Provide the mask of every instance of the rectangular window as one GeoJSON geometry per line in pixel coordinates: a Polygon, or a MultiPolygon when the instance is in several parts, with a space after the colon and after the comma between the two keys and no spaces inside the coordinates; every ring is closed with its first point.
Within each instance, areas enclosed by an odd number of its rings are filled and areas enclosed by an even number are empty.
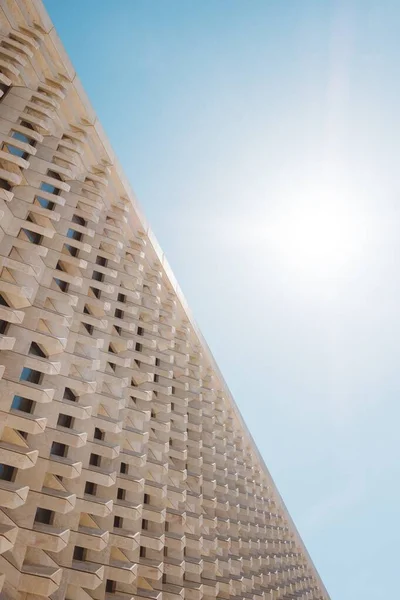
{"type": "Polygon", "coordinates": [[[35,199],[39,205],[43,208],[50,210],[54,210],[55,204],[55,203],[48,200],[37,195],[35,199]]]}
{"type": "Polygon", "coordinates": [[[122,528],[123,523],[123,519],[121,517],[117,516],[115,516],[114,519],[114,527],[117,528],[122,528]]]}
{"type": "Polygon", "coordinates": [[[10,324],[9,322],[4,320],[0,320],[0,334],[5,335],[8,329],[10,324]]]}
{"type": "Polygon", "coordinates": [[[84,489],[85,494],[95,496],[96,494],[97,489],[95,484],[93,482],[87,481],[85,485],[85,491],[84,489]]]}
{"type": "Polygon", "coordinates": [[[148,530],[148,520],[144,519],[142,519],[142,530],[148,530]]]}
{"type": "Polygon", "coordinates": [[[6,149],[9,153],[13,155],[24,159],[25,160],[29,157],[29,153],[17,147],[10,144],[4,144],[3,150],[4,149],[6,149]]]}
{"type": "Polygon", "coordinates": [[[78,546],[75,546],[74,549],[73,556],[73,560],[82,561],[82,562],[86,560],[86,549],[82,547],[78,546]]]}
{"type": "Polygon", "coordinates": [[[144,504],[150,504],[150,497],[146,492],[144,495],[144,504]]]}
{"type": "Polygon", "coordinates": [[[82,233],[79,232],[71,228],[69,228],[67,232],[67,237],[71,239],[75,239],[76,241],[80,241],[82,238],[82,233]]]}
{"type": "Polygon", "coordinates": [[[58,417],[57,424],[58,425],[67,428],[72,428],[73,422],[73,418],[69,415],[64,414],[60,413],[58,417]]]}
{"type": "Polygon", "coordinates": [[[120,473],[125,474],[127,474],[128,471],[127,464],[123,462],[121,462],[120,467],[120,473]]]}
{"type": "Polygon", "coordinates": [[[126,303],[126,295],[122,294],[123,293],[118,293],[118,295],[117,300],[122,303],[126,303]]]}
{"type": "Polygon", "coordinates": [[[141,344],[137,342],[135,345],[135,351],[140,352],[142,352],[143,347],[142,344],[141,344]]]}
{"type": "Polygon", "coordinates": [[[126,490],[122,488],[118,488],[117,491],[117,499],[121,500],[125,500],[126,490]]]}
{"type": "Polygon", "coordinates": [[[34,520],[35,523],[52,524],[54,517],[55,512],[44,508],[38,507],[36,511],[35,517],[34,520]]]}
{"type": "Polygon", "coordinates": [[[124,315],[124,311],[121,311],[123,310],[117,308],[116,310],[115,308],[115,311],[114,316],[120,319],[123,319],[124,315]]]}
{"type": "Polygon", "coordinates": [[[13,481],[15,478],[16,473],[16,469],[10,465],[0,464],[0,480],[9,481],[13,481]]]}
{"type": "Polygon", "coordinates": [[[107,259],[101,256],[97,256],[96,259],[96,264],[106,267],[107,265],[107,259]]]}
{"type": "Polygon", "coordinates": [[[144,329],[142,327],[138,327],[137,331],[137,335],[139,336],[143,336],[144,334],[144,329]]]}
{"type": "Polygon", "coordinates": [[[106,593],[114,594],[116,590],[116,581],[107,579],[106,582],[106,593]]]}
{"type": "Polygon", "coordinates": [[[146,556],[146,548],[144,546],[140,546],[140,556],[141,558],[145,558],[146,556]]]}
{"type": "Polygon", "coordinates": [[[93,271],[92,275],[92,279],[97,281],[102,282],[104,281],[104,274],[97,271],[93,271]]]}
{"type": "Polygon", "coordinates": [[[57,442],[53,441],[50,452],[50,454],[54,456],[65,457],[67,454],[67,446],[64,444],[57,442]]]}
{"type": "Polygon", "coordinates": [[[41,380],[43,373],[40,372],[26,367],[24,367],[21,373],[20,380],[21,381],[26,381],[35,384],[39,384],[41,380]]]}
{"type": "Polygon", "coordinates": [[[63,398],[68,400],[71,401],[76,402],[78,398],[72,391],[70,388],[66,387],[64,390],[63,398]]]}
{"type": "Polygon", "coordinates": [[[56,195],[59,195],[60,193],[60,189],[51,184],[44,182],[43,181],[40,185],[40,190],[56,195]]]}
{"type": "Polygon", "coordinates": [[[104,435],[105,435],[103,431],[96,427],[95,426],[94,433],[94,439],[103,440],[104,440],[104,435]]]}
{"type": "Polygon", "coordinates": [[[93,466],[100,466],[101,457],[97,454],[91,453],[90,456],[89,460],[89,464],[93,466]]]}
{"type": "Polygon", "coordinates": [[[11,409],[17,410],[28,413],[32,413],[33,403],[33,401],[29,399],[21,397],[16,395],[13,399],[11,406],[11,409]]]}

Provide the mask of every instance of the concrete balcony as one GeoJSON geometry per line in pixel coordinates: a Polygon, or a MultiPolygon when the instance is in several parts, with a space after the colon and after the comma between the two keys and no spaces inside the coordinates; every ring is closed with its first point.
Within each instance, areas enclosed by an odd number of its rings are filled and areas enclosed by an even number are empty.
{"type": "Polygon", "coordinates": [[[131,551],[136,551],[140,544],[140,531],[134,533],[128,530],[121,528],[114,528],[112,532],[110,532],[109,537],[109,544],[118,548],[122,550],[131,551]]]}
{"type": "Polygon", "coordinates": [[[98,485],[106,487],[110,487],[114,485],[116,481],[117,475],[116,471],[107,470],[103,468],[90,465],[88,469],[83,470],[85,478],[89,479],[89,480],[98,485]]]}
{"type": "Polygon", "coordinates": [[[36,505],[49,510],[63,514],[69,513],[75,508],[76,500],[76,495],[70,492],[62,490],[58,490],[51,488],[43,487],[41,491],[30,490],[30,494],[35,500],[36,505]]]}
{"type": "Polygon", "coordinates": [[[114,514],[120,517],[131,520],[136,520],[141,518],[142,512],[142,505],[138,504],[136,505],[130,502],[117,499],[114,504],[114,514]]]}
{"type": "Polygon", "coordinates": [[[202,583],[186,579],[183,582],[184,592],[184,596],[185,600],[203,600],[204,588],[202,583]]]}
{"type": "Polygon", "coordinates": [[[94,496],[86,494],[81,498],[77,498],[76,503],[76,508],[78,511],[83,512],[97,516],[102,517],[106,517],[112,513],[113,509],[113,501],[104,499],[94,496]]]}
{"type": "Polygon", "coordinates": [[[143,518],[156,523],[164,523],[166,515],[166,509],[155,505],[143,504],[142,511],[142,518],[143,518]]]}
{"type": "Polygon", "coordinates": [[[142,546],[151,550],[161,551],[165,544],[165,538],[164,534],[156,534],[146,530],[142,530],[141,535],[140,542],[142,546]]]}
{"type": "Polygon", "coordinates": [[[0,480],[0,505],[4,508],[14,509],[17,508],[25,503],[29,492],[29,487],[20,485],[20,484],[3,480],[0,480]]]}
{"type": "Polygon", "coordinates": [[[194,557],[185,556],[185,572],[191,580],[193,576],[200,577],[203,571],[203,566],[204,564],[202,559],[198,557],[194,558],[194,557]]]}
{"type": "Polygon", "coordinates": [[[47,472],[64,477],[68,479],[73,479],[78,477],[81,475],[82,467],[82,463],[65,457],[51,455],[47,461],[47,472]]]}
{"type": "Polygon", "coordinates": [[[35,595],[42,596],[47,598],[59,588],[61,581],[62,573],[62,569],[59,567],[44,566],[40,565],[24,564],[21,570],[21,575],[18,587],[20,592],[32,593],[34,589],[35,595]]]}
{"type": "Polygon", "coordinates": [[[17,538],[18,532],[18,527],[13,523],[9,524],[0,524],[0,555],[7,551],[12,549],[14,545],[17,538]]]}
{"type": "Polygon", "coordinates": [[[185,562],[183,559],[179,559],[171,557],[164,557],[164,573],[172,577],[182,579],[185,572],[185,562]]]}
{"type": "Polygon", "coordinates": [[[108,547],[109,539],[109,532],[105,530],[94,528],[80,526],[77,531],[71,531],[70,543],[74,545],[80,546],[94,551],[101,551],[108,547]]]}
{"type": "Polygon", "coordinates": [[[19,469],[29,469],[35,465],[38,457],[39,452],[36,450],[31,450],[22,446],[17,445],[4,442],[0,442],[0,453],[2,462],[19,469]]]}
{"type": "Polygon", "coordinates": [[[20,529],[18,538],[23,544],[44,550],[57,553],[66,548],[69,541],[70,533],[70,529],[61,528],[57,528],[50,525],[39,523],[34,523],[34,529],[20,529]]]}
{"type": "Polygon", "coordinates": [[[179,553],[183,553],[185,545],[186,537],[184,533],[175,533],[170,531],[165,533],[165,545],[168,549],[168,551],[179,553]]]}
{"type": "Polygon", "coordinates": [[[13,409],[12,412],[6,414],[2,413],[2,417],[4,420],[5,425],[11,428],[31,434],[36,435],[44,432],[46,427],[47,421],[46,417],[36,417],[29,413],[13,409]]]}
{"type": "Polygon", "coordinates": [[[105,566],[105,574],[106,578],[125,584],[132,584],[136,580],[138,568],[138,565],[133,563],[114,560],[110,559],[109,564],[105,566]]]}
{"type": "Polygon", "coordinates": [[[93,590],[100,586],[104,578],[105,568],[103,565],[98,565],[98,564],[86,561],[77,561],[73,560],[71,568],[64,568],[67,580],[71,585],[86,588],[90,590],[93,590]]]}
{"type": "Polygon", "coordinates": [[[140,558],[140,562],[138,566],[138,577],[148,579],[155,581],[159,581],[163,574],[163,562],[158,560],[145,558],[140,558]]]}

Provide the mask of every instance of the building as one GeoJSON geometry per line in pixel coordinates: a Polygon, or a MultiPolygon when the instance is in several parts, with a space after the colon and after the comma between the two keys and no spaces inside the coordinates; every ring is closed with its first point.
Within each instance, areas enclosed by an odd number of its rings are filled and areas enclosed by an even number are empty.
{"type": "Polygon", "coordinates": [[[0,507],[0,569],[3,599],[103,600],[330,600],[316,571],[208,349],[191,316],[177,284],[141,212],[40,0],[0,0],[0,507]]]}

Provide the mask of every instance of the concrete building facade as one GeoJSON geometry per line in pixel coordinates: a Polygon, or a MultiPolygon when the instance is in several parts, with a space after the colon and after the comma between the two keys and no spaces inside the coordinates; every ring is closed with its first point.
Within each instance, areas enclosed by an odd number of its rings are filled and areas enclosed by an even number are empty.
{"type": "Polygon", "coordinates": [[[0,0],[0,571],[1,599],[104,600],[330,600],[328,595],[183,298],[181,292],[119,166],[40,0],[0,0]]]}

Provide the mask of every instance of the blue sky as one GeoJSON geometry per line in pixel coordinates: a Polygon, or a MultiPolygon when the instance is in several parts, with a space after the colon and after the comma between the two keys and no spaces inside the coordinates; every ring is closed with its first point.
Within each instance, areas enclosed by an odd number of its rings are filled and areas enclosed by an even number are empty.
{"type": "Polygon", "coordinates": [[[399,403],[400,297],[399,178],[400,122],[397,117],[400,89],[398,73],[400,6],[397,0],[332,0],[117,0],[113,2],[45,0],[45,4],[202,329],[333,600],[382,600],[393,596],[393,577],[376,576],[397,571],[399,524],[399,403]]]}

